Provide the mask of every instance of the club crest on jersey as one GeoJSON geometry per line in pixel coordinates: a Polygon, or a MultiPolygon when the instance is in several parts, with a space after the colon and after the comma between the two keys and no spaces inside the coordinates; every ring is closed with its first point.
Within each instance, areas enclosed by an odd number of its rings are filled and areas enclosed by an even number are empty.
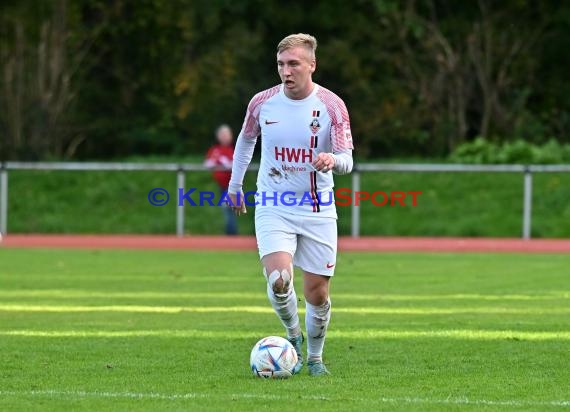
{"type": "Polygon", "coordinates": [[[321,127],[319,122],[317,118],[315,117],[312,121],[309,126],[311,131],[313,134],[317,134],[321,127]]]}

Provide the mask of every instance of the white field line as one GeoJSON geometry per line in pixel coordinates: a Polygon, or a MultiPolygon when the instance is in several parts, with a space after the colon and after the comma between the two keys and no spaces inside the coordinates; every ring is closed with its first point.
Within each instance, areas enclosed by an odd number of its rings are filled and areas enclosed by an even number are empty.
{"type": "MultiPolygon", "coordinates": [[[[327,336],[331,338],[362,339],[405,339],[428,338],[441,338],[490,341],[495,340],[550,341],[570,341],[570,331],[559,331],[553,332],[533,331],[497,330],[478,330],[468,329],[446,330],[402,330],[363,329],[359,330],[334,330],[327,332],[327,336]]],[[[63,338],[114,338],[147,337],[172,338],[254,339],[263,334],[259,331],[244,332],[232,331],[222,331],[192,330],[133,330],[117,331],[83,330],[0,330],[0,336],[63,338]]]]}
{"type": "MultiPolygon", "coordinates": [[[[49,289],[45,290],[0,290],[0,297],[43,297],[66,298],[137,299],[237,299],[266,299],[265,294],[261,293],[241,292],[157,292],[151,291],[129,292],[95,291],[76,289],[49,289]]],[[[448,294],[426,295],[386,294],[366,294],[334,293],[333,298],[361,301],[421,301],[462,300],[514,301],[518,300],[525,301],[535,301],[563,299],[570,299],[570,291],[556,291],[551,293],[534,295],[520,294],[489,295],[485,294],[448,294]]]]}
{"type": "MultiPolygon", "coordinates": [[[[0,312],[43,312],[66,313],[91,312],[153,313],[174,314],[183,312],[196,313],[247,313],[272,314],[273,310],[269,305],[259,306],[166,306],[120,305],[89,306],[75,305],[54,305],[50,304],[36,305],[21,303],[0,304],[0,312]]],[[[377,314],[388,315],[446,315],[469,314],[495,314],[518,315],[557,315],[570,314],[570,307],[547,308],[537,307],[514,308],[504,307],[406,307],[335,307],[333,312],[338,313],[369,315],[377,314]]],[[[300,312],[305,313],[301,307],[300,312]]]]}
{"type": "MultiPolygon", "coordinates": [[[[103,398],[114,399],[119,398],[141,400],[148,399],[172,401],[180,400],[203,399],[226,400],[253,399],[283,401],[290,401],[289,397],[285,395],[244,393],[230,394],[201,393],[199,392],[179,394],[144,393],[134,392],[100,392],[48,390],[36,390],[32,391],[0,391],[0,396],[25,397],[79,398],[103,398]]],[[[570,407],[570,400],[495,400],[446,397],[445,399],[412,397],[376,397],[372,396],[365,398],[339,398],[324,396],[308,396],[298,397],[303,400],[317,401],[356,402],[372,402],[396,404],[444,405],[504,406],[519,407],[543,407],[566,408],[570,407]]]]}

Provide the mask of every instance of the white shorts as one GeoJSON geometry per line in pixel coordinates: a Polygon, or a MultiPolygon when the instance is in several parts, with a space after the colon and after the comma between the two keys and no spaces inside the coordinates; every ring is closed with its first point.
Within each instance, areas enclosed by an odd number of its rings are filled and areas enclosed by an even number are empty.
{"type": "Polygon", "coordinates": [[[315,216],[300,216],[277,211],[277,207],[264,207],[255,209],[255,224],[256,236],[260,258],[268,254],[281,251],[290,253],[293,258],[293,264],[304,271],[325,276],[333,276],[336,263],[337,241],[337,222],[335,218],[315,216]]]}

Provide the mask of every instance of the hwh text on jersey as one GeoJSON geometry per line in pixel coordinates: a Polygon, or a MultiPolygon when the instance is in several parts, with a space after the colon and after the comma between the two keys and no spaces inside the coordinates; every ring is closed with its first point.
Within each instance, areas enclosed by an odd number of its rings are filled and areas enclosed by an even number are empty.
{"type": "Polygon", "coordinates": [[[290,162],[313,162],[313,153],[311,149],[301,148],[279,147],[275,146],[275,159],[278,160],[290,162]]]}

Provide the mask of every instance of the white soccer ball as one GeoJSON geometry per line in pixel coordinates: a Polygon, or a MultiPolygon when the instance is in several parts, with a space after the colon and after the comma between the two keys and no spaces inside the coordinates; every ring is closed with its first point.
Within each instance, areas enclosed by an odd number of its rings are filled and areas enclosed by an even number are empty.
{"type": "Polygon", "coordinates": [[[291,343],[282,337],[270,336],[258,341],[254,346],[251,352],[250,361],[251,368],[255,376],[266,378],[289,378],[293,373],[293,369],[297,362],[297,354],[291,343]]]}

